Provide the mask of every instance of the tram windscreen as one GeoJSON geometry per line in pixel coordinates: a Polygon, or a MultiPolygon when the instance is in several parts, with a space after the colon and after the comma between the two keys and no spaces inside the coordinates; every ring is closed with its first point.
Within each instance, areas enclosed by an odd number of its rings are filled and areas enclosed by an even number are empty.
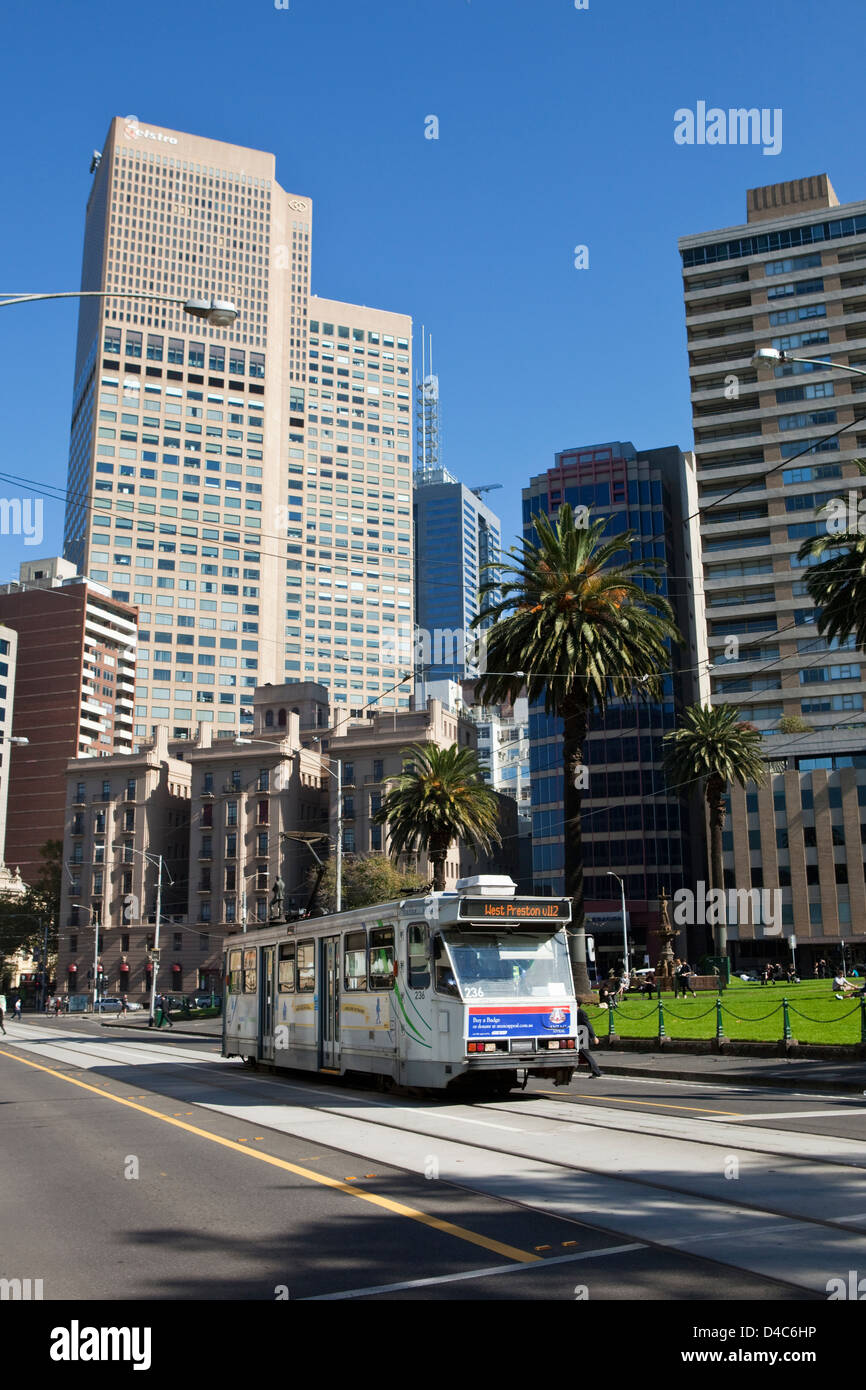
{"type": "Polygon", "coordinates": [[[445,938],[463,999],[493,998],[500,999],[565,999],[573,994],[571,970],[564,933],[547,935],[506,933],[501,936],[487,932],[478,935],[447,932],[445,938]]]}

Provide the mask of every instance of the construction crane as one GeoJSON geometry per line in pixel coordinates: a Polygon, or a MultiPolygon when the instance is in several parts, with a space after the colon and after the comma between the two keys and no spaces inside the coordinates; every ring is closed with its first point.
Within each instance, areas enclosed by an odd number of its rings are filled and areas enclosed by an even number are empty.
{"type": "Polygon", "coordinates": [[[501,489],[503,485],[501,484],[491,484],[469,488],[476,495],[480,497],[482,493],[488,492],[494,490],[501,489]]]}

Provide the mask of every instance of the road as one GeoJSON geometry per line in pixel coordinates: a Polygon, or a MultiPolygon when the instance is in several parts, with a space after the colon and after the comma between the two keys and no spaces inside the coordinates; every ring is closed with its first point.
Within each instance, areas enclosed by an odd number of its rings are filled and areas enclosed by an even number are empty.
{"type": "Polygon", "coordinates": [[[539,1081],[501,1101],[482,1103],[389,1097],[322,1079],[249,1072],[207,1040],[106,1030],[87,1020],[26,1018],[0,1038],[0,1107],[4,1180],[0,1211],[4,1233],[1,1277],[43,1278],[45,1299],[359,1299],[826,1300],[828,1280],[866,1269],[866,1098],[628,1077],[580,1078],[563,1091],[539,1081]]]}

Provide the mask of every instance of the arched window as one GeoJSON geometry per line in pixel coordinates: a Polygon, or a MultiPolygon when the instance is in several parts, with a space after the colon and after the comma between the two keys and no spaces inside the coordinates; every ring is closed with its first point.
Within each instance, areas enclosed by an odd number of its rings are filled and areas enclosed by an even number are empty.
{"type": "Polygon", "coordinates": [[[273,710],[267,710],[265,718],[265,726],[272,729],[274,722],[273,710]]]}
{"type": "Polygon", "coordinates": [[[278,726],[282,728],[286,726],[287,718],[285,709],[280,709],[278,715],[278,726]]]}

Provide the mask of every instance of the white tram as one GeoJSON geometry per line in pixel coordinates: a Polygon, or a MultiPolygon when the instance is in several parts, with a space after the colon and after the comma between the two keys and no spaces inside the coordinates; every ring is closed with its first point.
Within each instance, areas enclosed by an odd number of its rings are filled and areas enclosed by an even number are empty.
{"type": "Polygon", "coordinates": [[[547,1077],[557,1084],[568,1084],[578,1063],[576,1005],[566,935],[572,907],[569,899],[517,897],[510,877],[478,876],[458,881],[455,890],[269,927],[226,942],[223,1054],[268,1067],[376,1077],[385,1086],[505,1092],[518,1083],[518,1074],[547,1077]]]}

